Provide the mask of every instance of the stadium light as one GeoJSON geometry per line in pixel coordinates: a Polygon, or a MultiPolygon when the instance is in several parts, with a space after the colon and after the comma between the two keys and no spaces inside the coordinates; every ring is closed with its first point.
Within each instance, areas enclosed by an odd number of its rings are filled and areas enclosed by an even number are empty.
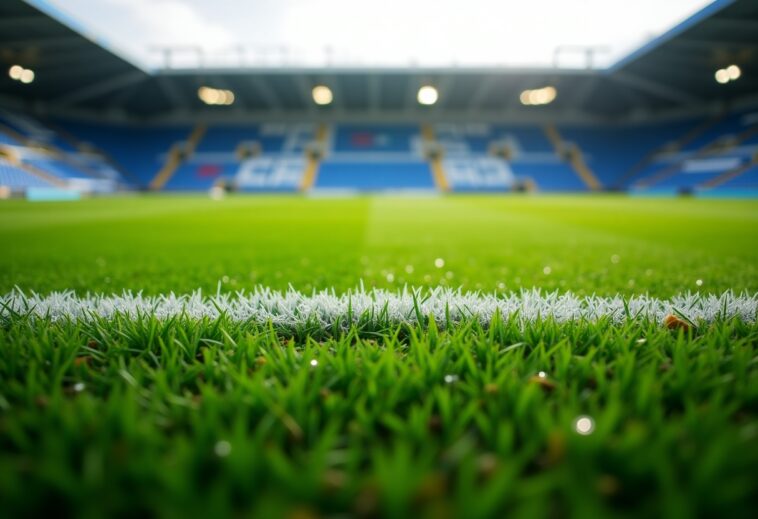
{"type": "Polygon", "coordinates": [[[727,67],[726,70],[729,76],[729,79],[733,81],[738,79],[741,75],[741,70],[739,66],[733,64],[727,67]]]}
{"type": "Polygon", "coordinates": [[[434,86],[426,85],[421,87],[418,91],[417,98],[419,104],[428,106],[436,103],[439,97],[437,89],[434,86]]]}
{"type": "Polygon", "coordinates": [[[720,69],[715,72],[714,76],[717,82],[721,84],[725,84],[731,81],[735,81],[741,77],[741,70],[739,66],[735,64],[732,64],[727,67],[720,69]]]}
{"type": "Polygon", "coordinates": [[[33,70],[29,69],[24,69],[21,74],[20,79],[21,83],[28,84],[34,81],[35,77],[35,74],[33,70]]]}
{"type": "Polygon", "coordinates": [[[547,86],[542,88],[528,90],[524,90],[520,95],[520,102],[524,105],[545,105],[550,103],[557,97],[557,91],[555,87],[551,86],[547,86]]]}
{"type": "Polygon", "coordinates": [[[14,65],[9,68],[8,74],[10,78],[14,80],[19,81],[25,84],[28,84],[34,81],[35,77],[34,71],[30,69],[26,69],[19,65],[14,65]]]}
{"type": "Polygon", "coordinates": [[[234,93],[229,90],[219,89],[203,86],[198,89],[198,96],[201,101],[208,105],[220,105],[227,106],[233,104],[235,97],[234,93]]]}
{"type": "Polygon", "coordinates": [[[8,72],[10,78],[14,80],[20,80],[24,69],[22,66],[18,65],[14,65],[12,66],[11,66],[8,72]]]}
{"type": "Polygon", "coordinates": [[[313,101],[318,105],[322,106],[331,104],[333,100],[333,94],[331,90],[328,86],[322,85],[318,85],[312,88],[312,93],[313,101]]]}

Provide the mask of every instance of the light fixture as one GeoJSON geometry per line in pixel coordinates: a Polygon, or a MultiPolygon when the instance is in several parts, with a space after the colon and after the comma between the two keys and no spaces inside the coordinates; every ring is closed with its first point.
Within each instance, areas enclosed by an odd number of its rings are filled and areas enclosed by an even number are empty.
{"type": "Polygon", "coordinates": [[[726,70],[729,76],[730,80],[736,80],[740,78],[741,74],[741,70],[739,66],[733,64],[727,67],[726,70]]]}
{"type": "Polygon", "coordinates": [[[35,74],[33,70],[25,68],[19,65],[14,65],[9,68],[8,73],[9,77],[14,80],[19,81],[25,84],[28,84],[34,81],[35,78],[35,74]]]}
{"type": "Polygon", "coordinates": [[[735,81],[741,77],[741,70],[739,66],[735,64],[733,64],[721,69],[720,69],[715,72],[714,76],[717,82],[721,84],[725,84],[731,81],[735,81]]]}
{"type": "Polygon", "coordinates": [[[328,86],[322,85],[318,85],[312,88],[312,93],[313,101],[318,105],[328,105],[332,103],[333,99],[333,95],[332,91],[328,86]]]}
{"type": "Polygon", "coordinates": [[[557,97],[557,89],[551,85],[536,89],[524,90],[520,95],[520,100],[523,105],[545,105],[550,103],[557,97]]]}
{"type": "Polygon", "coordinates": [[[11,66],[8,72],[10,78],[14,80],[20,80],[24,69],[22,66],[18,65],[14,65],[12,66],[11,66]]]}
{"type": "Polygon", "coordinates": [[[34,81],[35,75],[34,71],[33,71],[29,69],[24,69],[26,70],[23,70],[20,77],[20,81],[25,84],[28,84],[34,81]]]}
{"type": "Polygon", "coordinates": [[[227,106],[233,104],[235,97],[234,93],[230,90],[219,89],[203,86],[198,89],[198,96],[200,100],[209,105],[225,105],[227,106]]]}
{"type": "Polygon", "coordinates": [[[436,103],[439,97],[437,89],[434,86],[426,85],[421,87],[418,91],[417,98],[419,104],[428,106],[436,103]]]}

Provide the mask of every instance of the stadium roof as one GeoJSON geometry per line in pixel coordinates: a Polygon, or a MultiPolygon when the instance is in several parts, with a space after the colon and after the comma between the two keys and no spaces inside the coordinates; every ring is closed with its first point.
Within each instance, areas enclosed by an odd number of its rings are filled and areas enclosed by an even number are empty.
{"type": "Polygon", "coordinates": [[[421,68],[294,68],[276,67],[160,70],[150,73],[109,51],[95,38],[56,19],[20,0],[6,0],[0,4],[0,63],[7,67],[16,64],[35,70],[35,80],[27,85],[3,75],[0,79],[0,102],[24,104],[44,110],[119,114],[147,118],[177,114],[237,116],[315,116],[428,115],[442,118],[464,116],[529,118],[534,116],[581,115],[610,118],[632,114],[698,107],[717,101],[731,101],[758,93],[758,3],[748,0],[718,0],[608,69],[461,67],[421,68]],[[198,99],[197,88],[205,85],[234,91],[237,101],[230,107],[207,107],[198,99]],[[520,106],[519,95],[524,89],[554,85],[559,95],[549,106],[520,106]],[[440,101],[432,107],[419,107],[415,95],[421,84],[434,84],[440,92],[440,101]],[[334,90],[334,103],[327,107],[316,107],[311,100],[311,87],[322,83],[334,90]],[[713,79],[716,69],[737,64],[743,73],[738,80],[721,85],[713,79]]]}

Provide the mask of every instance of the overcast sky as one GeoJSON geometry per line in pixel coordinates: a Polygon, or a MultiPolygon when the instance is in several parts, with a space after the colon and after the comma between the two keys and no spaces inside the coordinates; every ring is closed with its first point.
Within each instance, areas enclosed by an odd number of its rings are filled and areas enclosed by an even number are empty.
{"type": "MultiPolygon", "coordinates": [[[[283,58],[292,64],[320,66],[330,57],[334,63],[345,65],[407,65],[413,62],[421,66],[450,65],[548,65],[552,63],[555,47],[567,45],[607,47],[597,60],[600,65],[607,65],[710,3],[704,0],[280,0],[32,0],[35,4],[54,9],[75,21],[77,25],[121,53],[147,67],[159,66],[163,62],[158,47],[201,47],[207,64],[236,64],[240,58],[234,49],[239,46],[247,47],[247,63],[265,62],[278,65],[283,58]]],[[[185,65],[196,65],[196,52],[188,50],[180,58],[185,65]]],[[[578,65],[577,56],[567,52],[563,54],[562,65],[578,65]]]]}

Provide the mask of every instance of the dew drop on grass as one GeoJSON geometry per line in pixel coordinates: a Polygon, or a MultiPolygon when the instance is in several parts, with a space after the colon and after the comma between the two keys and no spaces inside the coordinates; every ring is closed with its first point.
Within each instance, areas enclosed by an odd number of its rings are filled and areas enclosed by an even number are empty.
{"type": "Polygon", "coordinates": [[[393,273],[387,273],[386,278],[387,282],[391,283],[395,281],[394,280],[395,278],[393,273]]]}
{"type": "Polygon", "coordinates": [[[409,265],[411,264],[407,265],[406,264],[405,269],[404,269],[407,274],[411,274],[414,272],[414,268],[413,265],[409,265]]]}
{"type": "Polygon", "coordinates": [[[588,416],[579,416],[574,423],[574,427],[577,433],[581,435],[587,435],[591,434],[594,430],[594,422],[592,418],[588,416]]]}
{"type": "Polygon", "coordinates": [[[86,385],[82,382],[77,382],[79,383],[74,384],[73,388],[75,392],[83,392],[86,387],[86,385]]]}
{"type": "Polygon", "coordinates": [[[445,263],[444,259],[440,258],[436,258],[434,262],[434,266],[439,269],[443,268],[445,264],[445,263]]]}
{"type": "Polygon", "coordinates": [[[543,274],[548,275],[550,275],[552,271],[551,267],[549,266],[545,266],[543,269],[543,274]]]}
{"type": "Polygon", "coordinates": [[[316,359],[312,359],[310,362],[310,364],[312,367],[316,367],[318,365],[318,361],[316,359]]]}
{"type": "Polygon", "coordinates": [[[695,283],[698,287],[702,286],[703,284],[703,283],[702,279],[697,279],[695,283]]]}
{"type": "Polygon", "coordinates": [[[444,376],[444,379],[445,383],[450,384],[454,383],[458,380],[458,376],[453,374],[448,374],[444,376]]]}
{"type": "Polygon", "coordinates": [[[214,447],[214,453],[219,457],[227,457],[231,452],[231,443],[225,440],[221,440],[216,443],[214,447]]]}

